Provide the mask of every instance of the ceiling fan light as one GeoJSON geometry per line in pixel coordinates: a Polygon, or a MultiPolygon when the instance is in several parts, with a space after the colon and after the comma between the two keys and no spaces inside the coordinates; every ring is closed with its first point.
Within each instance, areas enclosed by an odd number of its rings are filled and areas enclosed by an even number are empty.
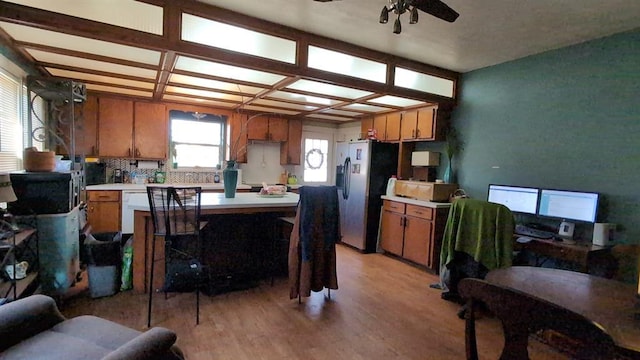
{"type": "Polygon", "coordinates": [[[418,23],[418,11],[416,7],[413,7],[411,11],[410,18],[410,24],[414,24],[418,23]]]}
{"type": "Polygon", "coordinates": [[[393,33],[398,34],[402,33],[401,32],[401,25],[399,17],[395,20],[393,28],[393,33]]]}
{"type": "Polygon", "coordinates": [[[379,20],[380,23],[384,24],[388,22],[388,18],[389,12],[388,8],[385,6],[384,6],[381,12],[379,20]]]}

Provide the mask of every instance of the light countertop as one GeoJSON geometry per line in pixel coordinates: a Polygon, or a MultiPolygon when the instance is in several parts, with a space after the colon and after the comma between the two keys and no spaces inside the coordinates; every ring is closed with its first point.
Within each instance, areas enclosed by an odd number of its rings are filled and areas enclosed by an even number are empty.
{"type": "Polygon", "coordinates": [[[394,201],[420,206],[432,208],[449,208],[451,205],[451,203],[445,202],[435,202],[420,200],[412,199],[403,197],[395,196],[390,196],[384,195],[380,197],[384,200],[389,200],[394,201]]]}
{"type": "MultiPolygon", "coordinates": [[[[298,205],[299,195],[295,193],[288,192],[283,197],[271,197],[261,196],[257,193],[236,193],[235,198],[225,198],[224,193],[202,193],[201,198],[201,209],[229,209],[238,208],[261,207],[278,207],[289,206],[294,207],[298,205]]],[[[133,197],[129,203],[129,209],[148,211],[149,207],[148,199],[144,196],[139,197],[133,197]]]]}
{"type": "MultiPolygon", "coordinates": [[[[133,191],[138,191],[145,192],[147,186],[173,186],[177,187],[200,186],[204,190],[224,190],[224,185],[221,183],[179,183],[171,184],[167,183],[161,184],[139,184],[117,183],[108,183],[110,184],[90,185],[85,188],[90,191],[97,190],[133,191]]],[[[243,184],[236,187],[242,190],[250,190],[251,186],[243,184]]]]}

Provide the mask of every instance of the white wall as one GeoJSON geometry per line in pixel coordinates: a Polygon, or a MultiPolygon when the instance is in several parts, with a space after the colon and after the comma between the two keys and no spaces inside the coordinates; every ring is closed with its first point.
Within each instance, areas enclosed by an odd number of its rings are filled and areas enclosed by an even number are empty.
{"type": "MultiPolygon", "coordinates": [[[[279,177],[282,172],[288,172],[296,175],[298,179],[302,179],[303,171],[303,165],[280,165],[280,144],[268,142],[257,142],[249,145],[248,150],[248,163],[239,165],[243,172],[243,182],[247,184],[259,184],[264,181],[271,185],[279,182],[279,177]]],[[[358,139],[360,132],[360,122],[355,122],[337,126],[331,124],[311,123],[303,125],[303,134],[316,133],[321,133],[329,135],[333,138],[333,142],[338,141],[346,141],[358,139]]],[[[333,154],[329,155],[329,179],[334,180],[335,160],[333,154]]],[[[334,150],[334,145],[329,148],[334,150]]]]}
{"type": "Polygon", "coordinates": [[[259,184],[263,182],[270,184],[278,183],[280,174],[284,171],[284,167],[280,164],[280,143],[268,142],[259,142],[248,145],[248,163],[239,165],[243,172],[243,182],[247,184],[259,184]]]}

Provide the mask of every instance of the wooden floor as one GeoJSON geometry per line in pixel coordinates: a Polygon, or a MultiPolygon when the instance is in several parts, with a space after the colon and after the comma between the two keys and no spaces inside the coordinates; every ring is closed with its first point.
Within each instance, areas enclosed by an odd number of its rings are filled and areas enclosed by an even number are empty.
{"type": "MultiPolygon", "coordinates": [[[[458,305],[441,299],[439,290],[429,288],[429,284],[437,282],[436,276],[392,258],[379,254],[362,254],[350,248],[337,246],[339,290],[331,291],[331,299],[327,299],[327,291],[314,293],[301,304],[288,298],[287,280],[283,278],[277,279],[272,288],[267,280],[255,288],[212,296],[201,296],[201,325],[195,326],[195,294],[170,294],[166,301],[162,294],[155,295],[152,326],[164,326],[178,333],[178,344],[189,360],[210,359],[368,359],[465,359],[464,322],[456,316],[458,305]]],[[[140,330],[146,330],[147,296],[125,292],[107,298],[91,299],[85,291],[66,300],[61,305],[63,313],[69,317],[85,314],[94,314],[140,330]]],[[[494,318],[484,317],[477,321],[478,343],[481,359],[498,359],[503,342],[500,324],[494,318]]],[[[533,339],[530,343],[530,355],[532,359],[563,359],[567,358],[533,339]]]]}

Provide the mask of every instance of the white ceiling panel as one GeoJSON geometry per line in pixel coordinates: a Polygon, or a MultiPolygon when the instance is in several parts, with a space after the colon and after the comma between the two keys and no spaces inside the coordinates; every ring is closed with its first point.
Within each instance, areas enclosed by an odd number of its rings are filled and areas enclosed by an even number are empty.
{"type": "Polygon", "coordinates": [[[153,94],[152,92],[147,92],[130,89],[122,88],[107,86],[92,84],[86,84],[87,91],[88,90],[103,92],[108,92],[122,95],[126,95],[151,98],[153,94]]]}
{"type": "Polygon", "coordinates": [[[86,69],[108,72],[116,74],[121,74],[152,79],[156,77],[157,72],[153,70],[99,61],[76,57],[32,49],[26,49],[37,61],[86,69]]]}
{"type": "Polygon", "coordinates": [[[207,75],[231,79],[262,84],[273,85],[285,78],[285,76],[234,66],[182,56],[179,55],[175,68],[180,70],[199,73],[207,75]]]}
{"type": "Polygon", "coordinates": [[[296,42],[294,41],[273,36],[231,25],[192,15],[183,13],[182,20],[182,39],[188,41],[194,42],[206,45],[266,58],[278,61],[294,64],[296,60],[296,42]],[[221,36],[212,36],[212,34],[225,34],[221,36]]]}
{"type": "Polygon", "coordinates": [[[421,105],[427,105],[427,103],[411,99],[404,98],[393,96],[388,95],[380,97],[367,100],[369,102],[384,105],[404,107],[409,107],[421,105]]]}
{"type": "Polygon", "coordinates": [[[62,77],[92,82],[98,82],[117,85],[153,90],[155,86],[155,84],[151,82],[145,82],[113,77],[103,76],[95,74],[77,72],[54,68],[46,68],[53,76],[62,77]]]}
{"type": "Polygon", "coordinates": [[[80,1],[74,0],[10,0],[10,2],[81,18],[88,19],[104,23],[159,35],[163,35],[163,8],[145,3],[131,0],[84,0],[80,1]]]}
{"type": "Polygon", "coordinates": [[[296,115],[300,113],[299,111],[287,110],[269,108],[269,107],[256,106],[252,105],[243,106],[243,109],[253,111],[274,114],[296,115]]]}
{"type": "Polygon", "coordinates": [[[181,87],[171,86],[167,86],[166,91],[167,93],[188,95],[207,98],[219,99],[228,100],[236,102],[242,102],[242,97],[240,96],[229,94],[212,91],[201,90],[181,87]]]}
{"type": "Polygon", "coordinates": [[[284,108],[301,110],[302,111],[311,111],[317,109],[317,107],[313,106],[298,104],[276,101],[261,99],[259,99],[252,102],[252,104],[284,108]]]}
{"type": "Polygon", "coordinates": [[[229,103],[225,102],[206,99],[200,98],[195,98],[187,97],[172,95],[164,95],[162,100],[170,101],[185,102],[194,103],[200,105],[206,105],[215,107],[230,108],[234,107],[236,105],[233,103],[229,103]]]}
{"type": "Polygon", "coordinates": [[[364,104],[355,103],[353,104],[346,105],[341,107],[341,109],[346,109],[354,111],[371,112],[381,112],[390,111],[394,109],[364,104]]]}
{"type": "Polygon", "coordinates": [[[311,103],[326,106],[337,105],[341,101],[321,97],[308,95],[289,92],[283,91],[275,91],[271,93],[270,92],[269,97],[300,102],[311,103]]]}
{"type": "Polygon", "coordinates": [[[330,115],[339,115],[353,117],[358,117],[363,115],[363,113],[359,112],[347,111],[335,109],[327,109],[329,110],[324,110],[320,113],[330,115]]]}
{"type": "Polygon", "coordinates": [[[266,89],[262,88],[227,82],[220,81],[178,74],[171,74],[169,80],[170,83],[177,83],[194,86],[215,89],[237,92],[254,95],[266,89]]]}
{"type": "Polygon", "coordinates": [[[371,95],[374,93],[341,86],[328,84],[316,81],[308,80],[302,79],[304,80],[299,80],[287,86],[287,88],[323,95],[327,95],[351,99],[355,99],[371,95]]]}
{"type": "Polygon", "coordinates": [[[161,54],[160,52],[98,40],[45,30],[4,22],[0,22],[0,27],[15,39],[19,41],[45,45],[59,48],[87,53],[148,64],[158,65],[161,54]]]}

